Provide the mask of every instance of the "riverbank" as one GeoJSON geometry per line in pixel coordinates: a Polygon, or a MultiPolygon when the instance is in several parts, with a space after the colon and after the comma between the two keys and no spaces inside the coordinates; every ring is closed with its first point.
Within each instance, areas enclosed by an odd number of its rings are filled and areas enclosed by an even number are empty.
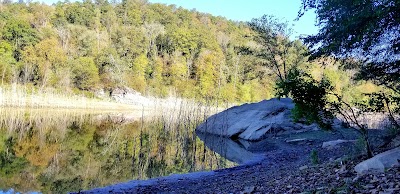
{"type": "Polygon", "coordinates": [[[203,175],[199,177],[173,177],[173,179],[160,179],[154,180],[149,184],[144,183],[132,188],[127,187],[128,185],[124,187],[109,189],[100,189],[82,193],[399,193],[400,169],[396,168],[389,169],[384,173],[373,175],[364,175],[359,177],[352,171],[347,169],[354,167],[354,163],[346,163],[346,168],[343,172],[343,166],[337,163],[331,163],[310,167],[304,170],[290,170],[286,168],[273,171],[266,170],[269,166],[263,163],[248,166],[244,166],[213,173],[209,175],[203,175]]]}
{"type": "Polygon", "coordinates": [[[322,131],[310,131],[297,134],[290,134],[251,143],[247,149],[258,154],[258,161],[254,161],[236,167],[208,172],[198,172],[186,174],[178,174],[147,180],[136,180],[81,192],[82,193],[328,193],[332,192],[337,193],[369,193],[374,190],[389,193],[400,191],[400,170],[396,168],[389,169],[384,173],[373,175],[358,176],[353,167],[365,158],[359,156],[359,147],[352,141],[347,142],[330,147],[322,147],[323,142],[334,140],[340,138],[351,139],[357,136],[347,129],[340,129],[334,132],[322,131]],[[312,162],[312,151],[316,152],[316,157],[319,163],[315,165],[312,162]]]}
{"type": "Polygon", "coordinates": [[[30,87],[14,84],[0,87],[0,107],[30,108],[44,108],[67,109],[81,109],[114,110],[139,110],[143,108],[139,105],[131,104],[121,103],[114,101],[110,98],[98,98],[94,97],[90,98],[83,95],[79,95],[73,94],[69,92],[63,91],[58,91],[54,89],[48,88],[38,89],[34,87],[30,87]]]}
{"type": "Polygon", "coordinates": [[[309,161],[309,154],[305,154],[308,150],[307,148],[315,149],[315,146],[299,146],[297,145],[288,150],[278,150],[271,152],[261,161],[232,168],[213,171],[211,172],[203,172],[181,175],[175,175],[142,181],[133,181],[129,182],[83,192],[81,193],[333,193],[395,193],[400,191],[400,168],[395,168],[389,169],[384,173],[369,175],[357,176],[354,166],[363,159],[359,158],[349,160],[342,156],[332,161],[332,157],[337,157],[343,154],[343,147],[327,151],[320,148],[318,149],[321,159],[321,164],[315,165],[311,165],[309,161]]]}
{"type": "Polygon", "coordinates": [[[321,148],[319,143],[317,147],[315,144],[309,145],[306,144],[289,146],[285,149],[276,149],[265,154],[263,159],[260,161],[231,168],[218,170],[209,172],[199,172],[181,175],[173,175],[149,180],[139,181],[131,181],[93,190],[80,192],[83,193],[355,193],[395,193],[400,191],[400,168],[395,168],[389,169],[383,173],[372,175],[357,176],[357,174],[354,170],[354,166],[364,158],[354,158],[350,159],[344,155],[344,151],[348,144],[328,150],[321,148]],[[321,163],[317,165],[311,165],[309,150],[316,150],[318,154],[321,163]]]}
{"type": "Polygon", "coordinates": [[[39,89],[32,86],[31,87],[15,84],[5,86],[0,86],[0,108],[40,109],[73,109],[86,112],[91,111],[119,111],[124,112],[128,111],[137,112],[144,116],[157,114],[161,115],[165,112],[178,112],[187,110],[207,112],[207,115],[221,111],[228,107],[228,105],[220,105],[213,103],[200,103],[194,100],[177,98],[177,97],[160,98],[145,96],[129,88],[115,89],[111,94],[105,94],[104,91],[97,92],[94,96],[88,97],[83,94],[79,95],[64,91],[58,91],[52,88],[47,88],[39,89]]]}

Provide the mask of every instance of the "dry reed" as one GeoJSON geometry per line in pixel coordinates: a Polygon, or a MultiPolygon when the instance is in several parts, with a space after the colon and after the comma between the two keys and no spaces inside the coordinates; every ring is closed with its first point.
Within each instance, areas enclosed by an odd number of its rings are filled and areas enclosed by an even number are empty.
{"type": "Polygon", "coordinates": [[[67,94],[66,92],[58,92],[52,89],[44,89],[38,90],[15,84],[8,86],[0,86],[0,107],[13,107],[36,108],[48,108],[83,109],[124,110],[128,109],[133,110],[142,108],[136,105],[126,104],[114,102],[110,99],[104,99],[88,98],[83,96],[71,94],[67,94]]]}

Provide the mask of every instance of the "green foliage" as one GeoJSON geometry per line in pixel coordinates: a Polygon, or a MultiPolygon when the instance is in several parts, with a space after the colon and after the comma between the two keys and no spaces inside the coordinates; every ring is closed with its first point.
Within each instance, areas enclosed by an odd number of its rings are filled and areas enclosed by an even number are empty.
{"type": "Polygon", "coordinates": [[[333,112],[328,108],[329,103],[327,98],[328,94],[332,89],[331,83],[327,80],[322,80],[319,82],[312,78],[310,74],[301,71],[297,69],[292,69],[289,73],[286,80],[282,82],[277,82],[277,93],[279,97],[288,96],[292,97],[293,100],[296,105],[294,112],[293,111],[295,120],[305,119],[306,121],[311,123],[314,122],[318,123],[321,127],[326,129],[330,129],[331,127],[333,116],[333,112]]]}
{"type": "Polygon", "coordinates": [[[283,32],[285,24],[278,21],[271,22],[261,19],[261,25],[267,29],[272,29],[272,34],[260,28],[243,23],[230,21],[223,18],[162,4],[153,4],[146,1],[128,0],[114,3],[106,1],[60,2],[51,6],[37,3],[21,4],[16,3],[4,4],[0,17],[0,42],[11,46],[11,58],[9,50],[0,63],[0,69],[3,83],[17,82],[27,84],[32,84],[38,87],[49,87],[82,93],[76,90],[92,91],[100,87],[109,91],[119,87],[130,87],[143,93],[158,96],[175,96],[200,99],[249,102],[273,97],[273,90],[278,74],[291,66],[302,65],[305,48],[301,42],[289,40],[287,32],[283,32]],[[245,49],[254,51],[243,55],[245,49]]]}
{"type": "Polygon", "coordinates": [[[307,44],[312,48],[311,53],[313,58],[329,55],[333,55],[343,59],[347,57],[351,64],[356,64],[357,70],[357,79],[370,80],[379,85],[384,87],[383,91],[368,94],[368,98],[364,102],[359,104],[363,110],[361,112],[355,113],[350,104],[343,101],[343,96],[335,94],[339,102],[333,105],[346,120],[357,126],[357,128],[361,133],[366,144],[368,156],[372,156],[372,152],[369,145],[368,138],[367,129],[358,122],[354,115],[358,115],[365,111],[381,112],[383,111],[387,112],[394,127],[399,128],[400,126],[394,115],[399,113],[399,106],[400,82],[400,46],[399,42],[400,38],[397,33],[400,23],[394,16],[400,14],[400,5],[391,1],[378,0],[354,1],[340,0],[336,1],[322,0],[308,1],[310,0],[303,0],[299,16],[301,16],[310,9],[316,9],[320,30],[317,35],[309,36],[304,39],[307,44]],[[353,116],[346,113],[353,112],[353,116]],[[383,94],[388,91],[389,95],[383,94]]]}
{"type": "Polygon", "coordinates": [[[43,174],[40,178],[42,181],[44,191],[58,193],[65,193],[73,191],[80,191],[82,187],[83,181],[82,177],[75,177],[71,179],[65,179],[51,180],[50,178],[46,178],[43,174]]]}
{"type": "Polygon", "coordinates": [[[37,34],[35,30],[34,30],[30,27],[28,22],[22,20],[16,19],[12,19],[8,20],[4,27],[2,31],[2,38],[5,40],[9,41],[14,47],[14,56],[18,61],[20,58],[20,53],[23,48],[27,46],[34,45],[38,40],[37,34]]]}
{"type": "Polygon", "coordinates": [[[260,57],[264,66],[266,66],[271,69],[277,79],[281,82],[285,80],[290,70],[295,67],[298,68],[305,63],[306,59],[307,59],[304,54],[308,51],[299,41],[291,41],[289,37],[291,30],[288,26],[287,22],[281,22],[273,16],[265,15],[260,18],[253,19],[248,25],[256,32],[255,41],[260,45],[254,45],[253,48],[249,48],[250,52],[260,57]]]}
{"type": "Polygon", "coordinates": [[[74,60],[72,63],[72,80],[75,86],[80,89],[85,90],[92,90],[96,88],[99,81],[98,70],[94,62],[93,58],[85,57],[78,57],[80,58],[74,60]]]}
{"type": "Polygon", "coordinates": [[[67,22],[74,24],[84,25],[85,26],[90,27],[95,16],[94,10],[94,6],[92,3],[88,3],[88,1],[82,3],[78,2],[70,3],[65,6],[64,7],[64,16],[67,22]]]}
{"type": "Polygon", "coordinates": [[[311,163],[315,165],[318,164],[319,164],[320,161],[319,160],[317,149],[316,151],[315,149],[311,151],[310,156],[311,163]]]}
{"type": "Polygon", "coordinates": [[[145,77],[146,70],[149,64],[149,62],[147,58],[144,54],[142,54],[140,55],[134,59],[133,64],[132,71],[133,69],[134,75],[134,76],[141,77],[145,77]]]}
{"type": "Polygon", "coordinates": [[[4,41],[0,41],[0,71],[1,83],[7,83],[11,82],[12,74],[12,67],[16,62],[14,58],[13,59],[13,54],[11,45],[4,41]]]}
{"type": "Polygon", "coordinates": [[[172,47],[175,51],[179,51],[183,53],[183,55],[189,55],[193,53],[198,47],[198,35],[195,34],[194,30],[190,29],[182,28],[178,28],[178,29],[172,32],[171,36],[172,42],[173,40],[172,47]]]}
{"type": "Polygon", "coordinates": [[[3,177],[11,177],[21,172],[25,168],[28,163],[26,160],[26,159],[14,156],[9,156],[4,152],[0,152],[0,175],[3,177]]]}
{"type": "Polygon", "coordinates": [[[251,101],[251,92],[250,85],[248,84],[244,84],[240,86],[239,86],[238,90],[238,94],[239,98],[238,101],[241,102],[246,102],[251,101]]]}
{"type": "Polygon", "coordinates": [[[144,54],[142,54],[140,55],[134,59],[132,69],[133,74],[131,79],[130,86],[134,89],[141,92],[144,92],[146,88],[147,83],[146,82],[146,73],[148,68],[149,62],[147,58],[144,54]]]}
{"type": "Polygon", "coordinates": [[[300,12],[300,16],[309,9],[316,8],[319,23],[318,24],[321,28],[320,32],[316,35],[305,38],[305,41],[311,45],[313,57],[318,57],[326,55],[334,55],[336,56],[354,58],[356,62],[360,63],[358,74],[359,79],[371,80],[380,85],[385,86],[396,93],[400,94],[400,59],[397,57],[400,52],[398,41],[400,39],[398,35],[389,35],[395,33],[400,25],[399,21],[391,17],[394,15],[399,15],[399,4],[388,1],[379,0],[375,1],[370,0],[366,1],[348,1],[344,0],[334,1],[321,0],[313,1],[309,1],[303,0],[303,8],[300,12]],[[359,29],[354,32],[353,28],[359,29]]]}
{"type": "Polygon", "coordinates": [[[15,144],[15,140],[11,137],[5,140],[3,149],[0,149],[0,173],[1,177],[11,177],[21,172],[26,166],[28,162],[25,158],[21,158],[16,156],[14,151],[13,148],[15,144]]]}
{"type": "MultiPolygon", "coordinates": [[[[385,34],[390,33],[398,27],[399,23],[390,16],[399,14],[398,4],[383,0],[375,1],[370,0],[364,1],[352,1],[340,0],[336,1],[322,0],[311,1],[303,0],[303,9],[299,12],[300,16],[306,11],[315,7],[319,23],[317,24],[322,28],[317,35],[307,37],[305,40],[313,45],[319,45],[313,52],[315,55],[332,54],[340,55],[345,54],[350,55],[355,49],[362,49],[366,54],[378,51],[371,50],[374,46],[379,45],[386,40],[382,39],[385,34]],[[355,27],[359,30],[353,31],[350,29],[355,27]]],[[[396,50],[398,46],[395,40],[392,42],[387,42],[388,47],[382,49],[396,50]]],[[[397,40],[397,36],[387,38],[397,40]]]]}
{"type": "Polygon", "coordinates": [[[367,150],[366,149],[366,141],[362,138],[358,138],[356,142],[355,141],[355,146],[354,150],[356,155],[365,154],[367,150]]]}

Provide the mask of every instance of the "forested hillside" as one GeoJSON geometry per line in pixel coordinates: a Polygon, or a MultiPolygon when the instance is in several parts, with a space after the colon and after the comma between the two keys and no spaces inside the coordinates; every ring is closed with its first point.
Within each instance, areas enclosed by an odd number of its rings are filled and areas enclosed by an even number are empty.
{"type": "Polygon", "coordinates": [[[143,0],[127,0],[120,3],[112,3],[102,0],[97,1],[71,2],[58,3],[50,6],[38,3],[0,3],[0,52],[1,60],[0,64],[2,84],[16,83],[33,85],[40,88],[52,87],[67,91],[95,91],[99,89],[111,90],[116,87],[127,86],[146,94],[164,96],[172,94],[183,97],[194,98],[222,99],[228,101],[251,101],[273,96],[274,79],[268,76],[269,72],[255,56],[240,54],[242,48],[256,47],[257,43],[253,40],[254,32],[244,23],[230,21],[224,18],[211,16],[194,10],[190,11],[173,5],[151,4],[143,0]]]}
{"type": "Polygon", "coordinates": [[[120,3],[111,3],[105,0],[79,2],[60,2],[55,5],[49,5],[37,3],[19,3],[3,2],[0,6],[0,56],[1,84],[17,83],[40,88],[50,87],[69,93],[104,91],[109,92],[116,88],[127,86],[147,95],[162,96],[174,95],[179,97],[218,100],[230,102],[242,102],[255,101],[275,96],[274,88],[277,81],[285,80],[287,71],[294,66],[309,70],[318,78],[322,76],[331,78],[334,84],[345,81],[337,86],[339,90],[345,90],[354,85],[350,80],[351,70],[341,68],[338,72],[339,65],[321,67],[321,63],[309,64],[305,55],[307,48],[298,40],[289,40],[286,23],[266,17],[256,19],[249,23],[231,21],[224,18],[198,12],[194,10],[190,11],[173,5],[151,4],[144,0],[125,0],[120,3]]]}

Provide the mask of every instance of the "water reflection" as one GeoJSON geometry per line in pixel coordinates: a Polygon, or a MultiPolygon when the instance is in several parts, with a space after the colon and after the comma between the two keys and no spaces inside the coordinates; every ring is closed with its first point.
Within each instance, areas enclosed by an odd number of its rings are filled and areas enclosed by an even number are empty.
{"type": "Polygon", "coordinates": [[[139,116],[126,117],[125,113],[100,112],[90,112],[63,110],[18,110],[1,108],[0,113],[1,117],[0,126],[0,190],[6,191],[13,188],[17,192],[40,191],[46,193],[64,193],[70,191],[86,190],[135,179],[145,179],[177,173],[232,167],[236,164],[229,161],[207,148],[204,144],[194,133],[194,128],[200,120],[196,117],[182,113],[175,117],[163,116],[145,119],[139,116]],[[131,118],[128,122],[125,118],[131,118]]]}
{"type": "Polygon", "coordinates": [[[251,143],[246,141],[238,142],[240,141],[235,141],[229,138],[222,137],[214,135],[207,134],[201,133],[197,133],[198,137],[204,142],[206,146],[215,152],[227,159],[231,161],[235,162],[239,164],[244,164],[249,162],[256,161],[261,159],[262,155],[251,152],[247,150],[251,143]]]}

